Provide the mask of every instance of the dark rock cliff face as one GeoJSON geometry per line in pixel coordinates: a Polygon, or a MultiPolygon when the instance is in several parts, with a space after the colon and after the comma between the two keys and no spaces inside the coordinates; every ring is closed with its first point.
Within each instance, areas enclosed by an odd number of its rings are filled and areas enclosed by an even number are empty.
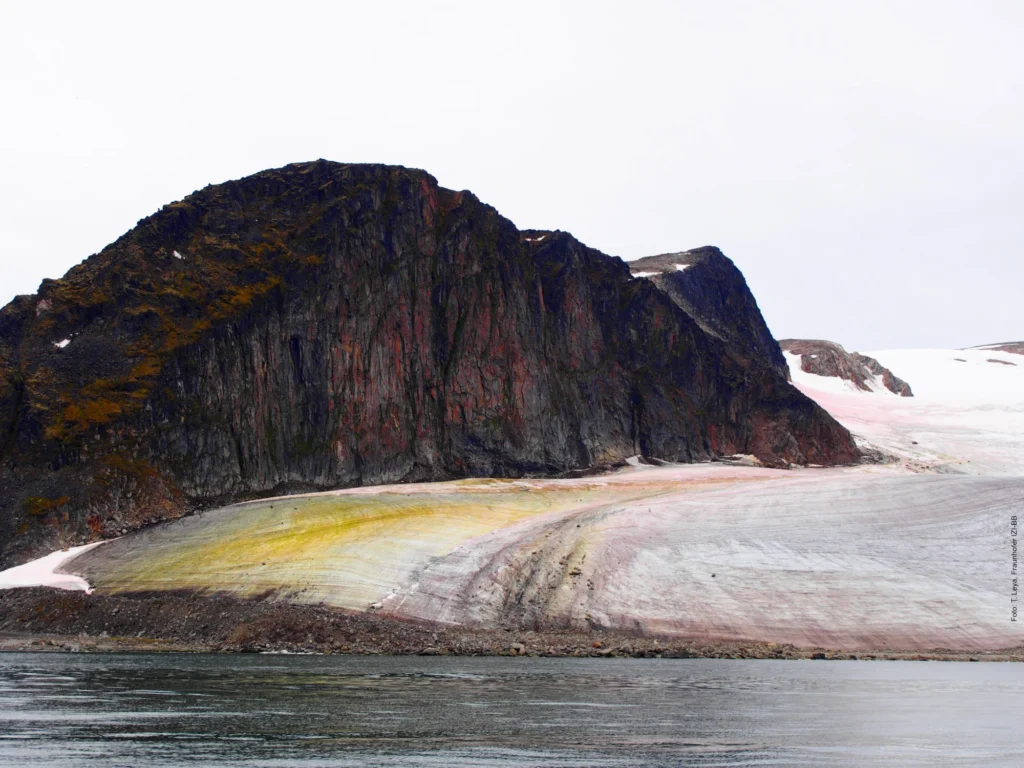
{"type": "Polygon", "coordinates": [[[745,358],[757,359],[774,368],[788,380],[789,370],[778,344],[767,327],[756,301],[739,269],[718,248],[707,246],[687,251],[647,257],[628,263],[632,274],[641,275],[649,279],[692,317],[705,332],[720,339],[735,353],[745,358]]]}
{"type": "Polygon", "coordinates": [[[475,475],[551,474],[614,463],[636,453],[686,462],[748,452],[770,463],[842,463],[859,456],[850,435],[823,410],[786,383],[776,368],[730,354],[651,283],[631,278],[628,266],[559,232],[522,232],[471,194],[443,189],[424,171],[318,161],[266,172],[203,190],[166,207],[58,281],[46,280],[37,295],[19,297],[0,312],[0,563],[10,565],[52,547],[85,541],[214,504],[272,493],[475,475]]]}
{"type": "Polygon", "coordinates": [[[806,372],[821,376],[836,377],[849,381],[863,391],[873,391],[868,384],[869,380],[880,378],[882,385],[891,392],[906,397],[912,397],[913,393],[909,384],[896,376],[876,359],[856,352],[849,353],[840,345],[830,341],[786,339],[779,342],[783,350],[801,357],[801,369],[806,372]]]}

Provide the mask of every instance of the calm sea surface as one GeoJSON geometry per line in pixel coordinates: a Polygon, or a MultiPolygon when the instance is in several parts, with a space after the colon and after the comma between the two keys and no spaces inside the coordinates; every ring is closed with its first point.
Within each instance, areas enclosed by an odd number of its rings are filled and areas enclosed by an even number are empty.
{"type": "Polygon", "coordinates": [[[1024,766],[1024,665],[977,663],[582,659],[331,657],[293,656],[0,654],[0,765],[107,766],[569,766],[1024,766]]]}

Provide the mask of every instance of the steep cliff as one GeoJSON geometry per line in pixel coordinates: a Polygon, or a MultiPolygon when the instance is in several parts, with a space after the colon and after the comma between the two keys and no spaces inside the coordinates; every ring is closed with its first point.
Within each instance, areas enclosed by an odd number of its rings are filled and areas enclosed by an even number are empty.
{"type": "Polygon", "coordinates": [[[857,388],[866,392],[876,391],[881,388],[904,397],[912,397],[913,393],[910,385],[900,378],[874,358],[855,352],[850,353],[837,343],[820,340],[785,339],[779,342],[783,350],[799,357],[802,371],[820,376],[834,377],[850,382],[857,388]]]}
{"type": "Polygon", "coordinates": [[[756,301],[739,269],[718,248],[706,246],[688,251],[646,257],[629,263],[632,275],[649,279],[692,317],[705,332],[720,339],[736,354],[743,358],[760,360],[773,368],[789,380],[789,370],[778,344],[767,327],[756,301]]]}
{"type": "Polygon", "coordinates": [[[166,207],[58,280],[45,280],[37,295],[19,297],[0,312],[0,563],[12,564],[55,544],[77,543],[230,500],[283,492],[411,480],[556,473],[613,463],[638,453],[681,462],[723,454],[754,453],[769,463],[841,463],[858,457],[851,436],[823,410],[786,383],[777,368],[732,354],[651,283],[631,278],[629,267],[559,232],[522,232],[470,193],[442,189],[428,173],[404,168],[319,162],[297,164],[204,189],[166,207]]]}

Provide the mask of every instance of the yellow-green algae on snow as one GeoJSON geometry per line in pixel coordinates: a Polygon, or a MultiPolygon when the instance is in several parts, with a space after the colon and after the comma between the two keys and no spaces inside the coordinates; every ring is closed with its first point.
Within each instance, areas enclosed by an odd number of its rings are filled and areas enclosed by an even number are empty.
{"type": "Polygon", "coordinates": [[[109,594],[169,590],[190,590],[252,596],[274,593],[275,598],[364,609],[416,581],[417,571],[474,538],[538,515],[558,515],[656,495],[669,489],[667,484],[622,484],[485,480],[471,480],[417,487],[424,491],[353,492],[282,498],[232,506],[164,525],[113,541],[75,560],[71,570],[86,577],[97,592],[109,594]]]}

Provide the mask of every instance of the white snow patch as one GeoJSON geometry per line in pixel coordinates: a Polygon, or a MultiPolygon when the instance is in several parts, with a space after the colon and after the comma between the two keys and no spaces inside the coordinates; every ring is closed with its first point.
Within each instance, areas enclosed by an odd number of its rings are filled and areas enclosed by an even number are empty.
{"type": "Polygon", "coordinates": [[[643,278],[650,277],[654,275],[659,274],[658,272],[638,272],[632,274],[632,278],[643,278]]]}
{"type": "Polygon", "coordinates": [[[675,267],[678,271],[684,271],[691,265],[687,264],[676,264],[675,267]]]}
{"type": "Polygon", "coordinates": [[[889,350],[867,353],[911,385],[916,398],[960,401],[1011,402],[1024,403],[1024,367],[1017,365],[1005,365],[988,362],[994,360],[1018,364],[1021,356],[989,349],[975,350],[918,349],[914,350],[889,350]]]}
{"type": "Polygon", "coordinates": [[[6,589],[41,586],[74,591],[92,592],[91,586],[86,580],[78,576],[55,572],[62,566],[81,554],[106,542],[97,542],[56,552],[33,561],[0,572],[0,589],[6,589]]]}
{"type": "Polygon", "coordinates": [[[626,459],[626,462],[629,466],[640,469],[650,469],[654,466],[644,461],[642,455],[636,455],[626,459]]]}
{"type": "Polygon", "coordinates": [[[58,342],[54,342],[54,346],[58,348],[62,349],[68,346],[71,342],[70,338],[66,338],[58,342]]]}
{"type": "Polygon", "coordinates": [[[180,260],[184,258],[177,250],[173,251],[173,256],[178,259],[180,260]]]}

